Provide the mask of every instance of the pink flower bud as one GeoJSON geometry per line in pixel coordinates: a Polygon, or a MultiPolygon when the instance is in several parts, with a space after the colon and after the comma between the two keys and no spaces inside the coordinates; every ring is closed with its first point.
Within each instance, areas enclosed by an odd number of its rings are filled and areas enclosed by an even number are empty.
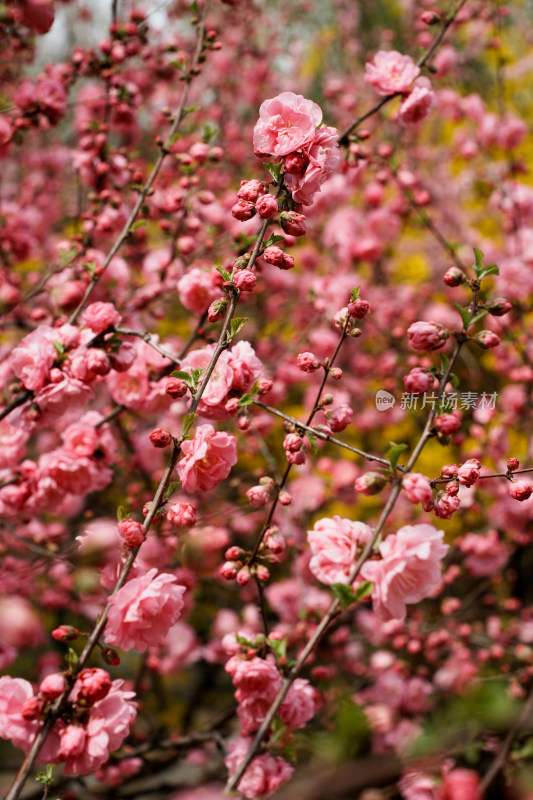
{"type": "Polygon", "coordinates": [[[402,486],[409,500],[414,504],[421,503],[428,505],[433,505],[433,494],[428,478],[419,473],[409,473],[403,477],[402,486]]]}
{"type": "Polygon", "coordinates": [[[82,315],[83,324],[97,334],[114,327],[120,323],[120,315],[112,303],[100,302],[95,302],[86,307],[82,315]]]}
{"type": "Polygon", "coordinates": [[[297,354],[297,364],[299,369],[305,372],[313,372],[319,369],[321,365],[317,357],[313,353],[307,352],[297,354]]]}
{"type": "Polygon", "coordinates": [[[237,272],[233,278],[233,282],[236,287],[242,291],[246,291],[248,292],[252,291],[255,287],[257,280],[256,276],[252,271],[247,269],[244,269],[237,272]]]}
{"type": "Polygon", "coordinates": [[[533,485],[525,481],[521,480],[511,482],[509,489],[509,493],[512,498],[520,501],[524,501],[528,499],[531,495],[533,491],[533,485]]]}
{"type": "Polygon", "coordinates": [[[175,378],[171,378],[167,383],[165,389],[166,393],[174,399],[180,398],[186,394],[188,388],[186,384],[183,380],[175,378]]]}
{"type": "Polygon", "coordinates": [[[74,689],[77,693],[77,697],[84,699],[90,706],[106,697],[110,690],[112,685],[111,679],[109,675],[105,670],[98,668],[88,668],[81,671],[78,676],[74,689]]]}
{"type": "Polygon", "coordinates": [[[53,701],[63,693],[66,687],[65,676],[61,673],[56,673],[45,676],[39,687],[39,694],[46,700],[53,701]]]}
{"type": "Polygon", "coordinates": [[[248,181],[241,181],[241,186],[237,195],[239,199],[252,203],[256,203],[265,194],[267,190],[264,184],[260,181],[256,179],[248,181]]]}
{"type": "Polygon", "coordinates": [[[246,566],[238,571],[236,579],[238,584],[243,587],[249,584],[251,577],[249,570],[246,566]]]}
{"type": "Polygon", "coordinates": [[[239,408],[239,399],[236,397],[231,397],[226,402],[224,407],[227,413],[232,414],[236,413],[239,408]]]}
{"type": "Polygon", "coordinates": [[[450,496],[454,497],[458,495],[459,489],[458,484],[453,482],[451,482],[446,485],[445,490],[447,495],[450,496]]]}
{"type": "Polygon", "coordinates": [[[371,471],[356,479],[354,486],[355,490],[367,496],[371,496],[377,494],[384,488],[387,483],[387,478],[381,473],[371,471]]]}
{"type": "Polygon", "coordinates": [[[220,567],[220,572],[221,576],[227,580],[232,580],[236,578],[237,574],[237,568],[233,562],[227,561],[220,567]]]}
{"type": "Polygon", "coordinates": [[[440,324],[433,322],[418,321],[412,324],[407,331],[410,346],[415,350],[424,351],[431,351],[439,349],[444,346],[450,333],[440,324]]]}
{"type": "Polygon", "coordinates": [[[167,512],[167,520],[173,525],[177,527],[182,527],[191,528],[195,526],[197,518],[196,513],[196,508],[193,504],[186,502],[179,502],[170,506],[167,512]]]}
{"type": "Polygon", "coordinates": [[[221,319],[224,315],[226,309],[227,303],[226,298],[214,300],[209,307],[207,317],[209,322],[213,323],[221,319]]]}
{"type": "Polygon", "coordinates": [[[348,404],[343,404],[333,409],[328,409],[325,413],[328,426],[332,432],[336,433],[342,431],[351,423],[353,415],[353,410],[348,404]]]}
{"type": "Polygon", "coordinates": [[[298,152],[294,152],[287,155],[283,160],[283,164],[284,172],[290,174],[298,174],[303,172],[309,163],[309,158],[303,154],[298,152]]]}
{"type": "Polygon", "coordinates": [[[271,493],[266,486],[254,486],[249,489],[246,494],[248,500],[253,507],[258,508],[266,506],[271,498],[271,493]]]}
{"type": "Polygon", "coordinates": [[[44,704],[43,700],[37,697],[30,697],[25,700],[20,708],[20,713],[23,719],[30,721],[39,719],[40,716],[43,710],[44,704]]]}
{"type": "Polygon", "coordinates": [[[291,256],[285,253],[277,246],[268,246],[263,253],[263,258],[269,263],[281,269],[287,270],[294,267],[294,258],[291,256]]]}
{"type": "Polygon", "coordinates": [[[475,339],[476,343],[484,349],[491,349],[497,347],[501,342],[500,338],[493,331],[487,330],[483,330],[476,335],[475,339]]]}
{"type": "Polygon", "coordinates": [[[435,419],[435,426],[441,435],[446,436],[452,435],[458,431],[460,427],[461,421],[457,415],[452,413],[447,414],[443,414],[435,419]]]}
{"type": "Polygon", "coordinates": [[[152,431],[149,438],[153,446],[157,448],[165,448],[171,443],[172,439],[171,434],[167,431],[161,428],[157,428],[152,431]]]}
{"type": "Polygon", "coordinates": [[[241,547],[235,546],[231,546],[226,550],[225,555],[226,560],[231,561],[236,561],[240,559],[244,556],[244,552],[241,547]]]}
{"type": "Polygon", "coordinates": [[[518,469],[520,465],[520,463],[518,459],[513,457],[508,459],[507,466],[510,471],[513,471],[518,469]]]}
{"type": "Polygon", "coordinates": [[[55,640],[65,642],[73,641],[80,635],[78,629],[72,626],[68,625],[61,625],[52,631],[51,635],[55,640]]]}
{"type": "Polygon", "coordinates": [[[250,421],[249,417],[245,415],[242,415],[238,417],[237,422],[237,427],[242,431],[248,431],[250,427],[250,421]]]}
{"type": "Polygon", "coordinates": [[[354,301],[349,303],[347,307],[350,315],[355,318],[361,319],[369,312],[370,308],[369,302],[360,298],[356,298],[354,301]]]}
{"type": "Polygon", "coordinates": [[[270,577],[270,573],[267,567],[263,565],[258,565],[256,572],[257,578],[262,582],[267,582],[270,577]]]}
{"type": "Polygon", "coordinates": [[[295,452],[299,451],[301,449],[303,442],[302,438],[296,434],[292,433],[286,435],[283,444],[284,449],[288,451],[295,452]]]}
{"type": "Polygon", "coordinates": [[[329,374],[331,378],[335,380],[340,380],[342,377],[342,373],[343,375],[342,369],[338,368],[339,367],[335,367],[330,369],[329,374]]]}
{"type": "Polygon", "coordinates": [[[458,468],[457,475],[459,483],[468,487],[474,485],[479,478],[480,472],[480,462],[476,459],[470,459],[458,468]]]}
{"type": "Polygon", "coordinates": [[[111,666],[116,666],[120,664],[120,658],[116,650],[110,647],[105,647],[100,651],[103,658],[106,663],[111,666]]]}
{"type": "Polygon", "coordinates": [[[239,221],[246,221],[250,219],[254,216],[256,212],[254,204],[250,202],[244,200],[240,200],[235,204],[234,204],[231,210],[232,216],[239,221]]]}
{"type": "Polygon", "coordinates": [[[256,204],[256,211],[262,219],[272,219],[278,212],[278,202],[273,195],[268,194],[259,198],[256,204]]]}
{"type": "Polygon", "coordinates": [[[486,303],[486,307],[490,315],[498,317],[506,315],[512,308],[511,302],[504,298],[496,298],[491,300],[486,303]]]}
{"type": "Polygon", "coordinates": [[[443,519],[451,519],[452,515],[457,511],[460,505],[459,497],[443,493],[435,502],[433,511],[437,517],[443,519]]]}
{"type": "Polygon", "coordinates": [[[480,777],[475,771],[467,769],[460,768],[449,771],[443,778],[442,793],[442,800],[482,800],[482,794],[480,786],[480,777]]]}
{"type": "Polygon", "coordinates": [[[260,379],[258,383],[258,393],[261,395],[267,394],[272,389],[273,385],[273,381],[269,379],[260,379]]]}
{"type": "Polygon", "coordinates": [[[443,282],[448,286],[453,287],[457,287],[467,279],[463,271],[457,267],[451,267],[445,274],[443,278],[443,282]]]}
{"type": "Polygon", "coordinates": [[[118,525],[118,530],[120,535],[124,540],[127,547],[134,549],[144,542],[146,538],[146,530],[142,524],[142,523],[129,519],[121,521],[118,525]]]}
{"type": "Polygon", "coordinates": [[[306,234],[306,221],[304,215],[292,211],[290,212],[282,212],[280,219],[281,225],[284,232],[290,235],[298,237],[306,234]]]}
{"type": "Polygon", "coordinates": [[[457,476],[458,470],[457,466],[455,465],[446,465],[442,467],[441,474],[442,478],[449,480],[453,479],[457,476]]]}
{"type": "Polygon", "coordinates": [[[286,451],[286,456],[288,463],[295,465],[302,465],[306,463],[306,456],[305,451],[301,450],[296,452],[286,451]]]}
{"type": "Polygon", "coordinates": [[[292,500],[291,496],[287,491],[283,490],[284,491],[281,491],[278,498],[281,505],[282,505],[286,506],[291,504],[292,500]]]}
{"type": "Polygon", "coordinates": [[[421,394],[430,391],[434,387],[435,381],[435,376],[429,371],[423,368],[417,367],[411,370],[407,375],[403,377],[404,384],[406,391],[412,394],[421,394]]]}
{"type": "Polygon", "coordinates": [[[266,540],[266,546],[269,551],[274,554],[277,555],[285,550],[286,544],[284,537],[278,534],[272,533],[274,534],[269,534],[266,540]]]}

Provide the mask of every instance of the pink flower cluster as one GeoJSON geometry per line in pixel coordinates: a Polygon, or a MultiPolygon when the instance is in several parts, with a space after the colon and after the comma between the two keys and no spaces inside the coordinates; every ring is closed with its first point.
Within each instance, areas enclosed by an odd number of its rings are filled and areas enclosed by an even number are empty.
{"type": "Polygon", "coordinates": [[[157,574],[157,569],[153,568],[144,574],[130,580],[110,598],[111,606],[104,634],[104,638],[107,644],[114,645],[126,650],[133,648],[143,653],[148,647],[158,645],[166,635],[173,624],[178,620],[184,605],[183,596],[186,590],[184,586],[178,585],[176,577],[168,573],[157,574]]]}
{"type": "MultiPolygon", "coordinates": [[[[238,786],[239,791],[250,800],[257,798],[268,798],[293,776],[294,769],[290,764],[280,757],[275,757],[268,754],[264,754],[253,758],[238,786]]],[[[237,770],[249,751],[253,740],[247,737],[239,737],[228,745],[227,755],[224,761],[230,778],[237,770]]]]}
{"type": "MultiPolygon", "coordinates": [[[[40,762],[65,763],[64,774],[88,774],[106,762],[111,752],[118,749],[128,734],[137,712],[136,705],[132,700],[134,693],[122,690],[124,680],[111,681],[109,674],[104,670],[95,668],[82,671],[69,695],[64,717],[57,720],[40,751],[38,758],[40,762]]],[[[6,676],[0,677],[0,737],[7,739],[27,753],[30,749],[48,703],[61,694],[65,686],[64,675],[49,675],[42,683],[39,692],[36,696],[32,686],[27,680],[6,676]]]]}
{"type": "Polygon", "coordinates": [[[285,184],[291,192],[295,202],[305,205],[312,205],[313,197],[327,177],[340,166],[342,159],[337,143],[338,133],[335,128],[325,126],[318,128],[322,121],[322,111],[317,104],[291,92],[284,92],[276,97],[263,102],[260,108],[260,117],[255,126],[253,140],[256,154],[262,157],[273,157],[282,159],[285,176],[285,184]]]}
{"type": "Polygon", "coordinates": [[[427,78],[418,78],[421,69],[415,64],[410,56],[403,55],[396,51],[378,51],[370,62],[365,65],[365,81],[374,87],[380,96],[387,96],[399,94],[405,96],[399,110],[397,119],[401,126],[406,127],[416,124],[426,117],[437,101],[430,82],[427,78]],[[417,77],[416,83],[410,88],[417,77]]]}
{"type": "Polygon", "coordinates": [[[229,475],[232,466],[237,463],[236,439],[233,435],[222,431],[216,432],[212,425],[208,424],[198,427],[194,439],[183,441],[182,448],[184,456],[178,463],[177,469],[183,490],[188,493],[210,490],[229,475]]]}
{"type": "Polygon", "coordinates": [[[441,562],[449,548],[442,541],[444,534],[427,523],[413,526],[405,526],[399,529],[397,534],[389,535],[380,546],[381,560],[366,562],[360,571],[363,578],[374,583],[372,598],[375,612],[382,620],[403,619],[406,612],[405,604],[419,602],[430,594],[439,583],[441,576],[441,562]]]}
{"type": "Polygon", "coordinates": [[[313,530],[307,533],[308,541],[313,554],[309,566],[310,570],[321,582],[330,585],[340,582],[347,583],[352,569],[363,545],[369,541],[372,535],[372,529],[367,525],[360,522],[353,522],[335,515],[332,519],[326,518],[316,521],[313,530]]]}

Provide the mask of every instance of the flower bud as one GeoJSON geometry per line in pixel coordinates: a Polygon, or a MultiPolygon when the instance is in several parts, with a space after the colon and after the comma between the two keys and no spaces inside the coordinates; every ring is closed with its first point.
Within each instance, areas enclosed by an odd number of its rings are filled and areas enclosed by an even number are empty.
{"type": "Polygon", "coordinates": [[[412,324],[407,331],[410,346],[415,350],[424,351],[431,351],[443,348],[450,333],[441,325],[434,322],[419,321],[412,324]]]}
{"type": "Polygon", "coordinates": [[[272,195],[268,194],[259,198],[256,204],[256,211],[262,219],[272,219],[278,212],[278,200],[272,195]]]}
{"type": "Polygon", "coordinates": [[[450,287],[457,287],[467,279],[464,273],[460,268],[456,267],[451,267],[445,274],[443,278],[443,282],[450,287]]]}
{"type": "Polygon", "coordinates": [[[186,502],[179,502],[170,506],[166,516],[168,521],[173,525],[177,527],[191,528],[196,525],[196,508],[193,504],[186,502]]]}
{"type": "Polygon", "coordinates": [[[122,520],[118,525],[118,530],[127,547],[134,549],[144,542],[146,538],[146,530],[141,523],[130,519],[122,520]]]}
{"type": "Polygon", "coordinates": [[[249,584],[251,577],[249,569],[247,567],[241,568],[237,574],[236,579],[238,584],[243,587],[249,584]]]}
{"type": "Polygon", "coordinates": [[[37,697],[28,697],[23,703],[20,709],[20,713],[23,719],[28,721],[37,720],[40,716],[43,710],[44,704],[43,700],[37,697]]]}
{"type": "Polygon", "coordinates": [[[233,279],[233,283],[239,290],[249,292],[253,290],[256,284],[257,280],[256,276],[252,271],[247,269],[243,269],[236,273],[233,279]]]}
{"type": "Polygon", "coordinates": [[[51,635],[55,640],[63,642],[67,642],[75,640],[80,634],[77,628],[69,625],[61,625],[52,631],[51,635]]]}
{"type": "Polygon", "coordinates": [[[227,302],[227,298],[221,298],[213,301],[209,307],[207,317],[209,322],[213,323],[219,320],[223,317],[226,310],[227,302]]]}
{"type": "Polygon", "coordinates": [[[231,210],[232,216],[239,221],[246,221],[250,219],[254,216],[256,212],[254,204],[250,202],[244,200],[240,200],[235,204],[234,204],[231,210]]]}
{"type": "Polygon", "coordinates": [[[157,428],[152,431],[149,438],[154,447],[159,448],[165,448],[171,443],[172,439],[171,434],[167,431],[161,428],[157,428]]]}
{"type": "Polygon", "coordinates": [[[499,337],[493,331],[487,330],[483,330],[476,335],[475,340],[478,345],[484,349],[491,349],[497,347],[501,341],[499,337]]]}
{"type": "Polygon", "coordinates": [[[267,567],[263,565],[258,565],[256,571],[257,578],[262,582],[267,582],[270,577],[270,573],[267,567]]]}
{"type": "Polygon", "coordinates": [[[61,673],[55,673],[46,676],[42,681],[39,687],[39,692],[43,699],[53,701],[63,693],[66,687],[65,675],[61,673]]]}
{"type": "Polygon", "coordinates": [[[307,352],[297,354],[297,364],[299,369],[305,372],[313,372],[319,369],[321,365],[317,357],[313,353],[307,352]]]}
{"type": "Polygon", "coordinates": [[[188,388],[186,384],[183,380],[175,378],[171,378],[167,383],[165,389],[166,393],[174,399],[180,398],[186,394],[188,388]]]}
{"type": "Polygon", "coordinates": [[[369,302],[360,298],[356,298],[354,301],[349,303],[347,307],[350,315],[355,318],[361,319],[369,312],[370,308],[369,302]]]}
{"type": "Polygon", "coordinates": [[[306,234],[306,221],[304,215],[293,211],[289,212],[283,212],[280,218],[281,226],[284,232],[290,235],[298,237],[306,234]]]}
{"type": "Polygon", "coordinates": [[[491,300],[486,303],[486,307],[490,315],[499,317],[506,315],[512,308],[511,302],[504,298],[496,298],[491,300]]]}
{"type": "Polygon", "coordinates": [[[387,478],[381,473],[371,471],[356,479],[354,486],[355,490],[367,496],[371,496],[377,494],[384,488],[387,483],[387,478]]]}
{"type": "Polygon", "coordinates": [[[521,480],[511,482],[509,489],[509,493],[512,498],[520,501],[524,501],[528,499],[531,495],[533,491],[533,485],[525,481],[521,480]]]}
{"type": "Polygon", "coordinates": [[[227,580],[232,580],[236,578],[237,574],[237,567],[233,562],[227,561],[220,567],[220,572],[221,576],[227,580]]]}
{"type": "Polygon", "coordinates": [[[265,194],[267,190],[264,184],[260,181],[256,179],[253,179],[249,181],[241,181],[241,185],[237,195],[239,199],[251,203],[256,203],[265,194]]]}
{"type": "Polygon", "coordinates": [[[279,493],[279,497],[278,497],[280,504],[286,506],[291,504],[292,500],[291,496],[287,491],[283,490],[279,493]]]}
{"type": "Polygon", "coordinates": [[[518,459],[513,457],[509,458],[507,464],[508,470],[513,471],[518,469],[520,465],[520,463],[518,459]]]}

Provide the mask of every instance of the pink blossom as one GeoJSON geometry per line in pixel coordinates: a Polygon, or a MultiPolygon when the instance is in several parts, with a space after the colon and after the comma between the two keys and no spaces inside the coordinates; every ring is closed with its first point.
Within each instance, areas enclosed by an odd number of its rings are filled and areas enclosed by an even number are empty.
{"type": "MultiPolygon", "coordinates": [[[[228,393],[232,386],[235,376],[228,350],[222,352],[211,375],[198,407],[198,414],[211,419],[223,419],[229,416],[224,407],[228,393]]],[[[190,352],[181,362],[180,369],[188,372],[192,369],[206,369],[213,355],[215,345],[209,345],[205,348],[190,352]]]]}
{"type": "Polygon", "coordinates": [[[410,325],[407,331],[410,346],[415,350],[424,351],[432,351],[440,348],[444,346],[450,333],[441,325],[434,322],[419,321],[410,325]]]}
{"type": "Polygon", "coordinates": [[[412,394],[421,394],[429,391],[435,386],[435,375],[426,369],[417,367],[411,370],[407,375],[403,377],[404,384],[406,391],[412,394]]]}
{"type": "Polygon", "coordinates": [[[291,173],[285,175],[285,183],[288,189],[292,192],[293,200],[304,205],[312,205],[314,194],[319,191],[322,184],[341,165],[343,158],[338,147],[338,132],[336,128],[324,126],[318,130],[313,141],[304,151],[308,159],[308,165],[303,173],[291,173]]]}
{"type": "Polygon", "coordinates": [[[93,425],[82,422],[70,424],[61,435],[67,451],[81,457],[89,457],[93,455],[98,446],[99,442],[98,432],[93,425]]]}
{"type": "Polygon", "coordinates": [[[514,480],[509,487],[509,493],[512,498],[520,501],[524,501],[528,499],[533,492],[533,485],[526,481],[522,480],[514,480]]]}
{"type": "Polygon", "coordinates": [[[388,536],[380,546],[381,561],[366,562],[361,569],[361,577],[374,583],[372,596],[375,612],[382,620],[403,619],[406,612],[405,603],[416,603],[427,597],[439,582],[441,577],[441,561],[448,551],[448,546],[442,543],[444,533],[427,524],[404,526],[395,534],[388,536]]]}
{"type": "Polygon", "coordinates": [[[411,84],[420,74],[420,68],[415,64],[410,56],[403,55],[396,51],[378,51],[371,62],[365,64],[365,73],[364,80],[373,86],[380,95],[385,96],[398,93],[404,94],[408,92],[411,84]]]}
{"type": "Polygon", "coordinates": [[[474,485],[480,477],[480,462],[476,459],[469,459],[458,468],[457,475],[458,481],[463,485],[469,487],[474,485]]]}
{"type": "Polygon", "coordinates": [[[167,573],[157,574],[157,569],[153,568],[140,577],[131,579],[117,592],[110,597],[111,606],[104,635],[105,643],[117,646],[124,650],[133,648],[143,653],[148,647],[157,645],[165,636],[170,628],[178,619],[182,611],[185,587],[177,585],[175,576],[167,573]]]}
{"type": "Polygon", "coordinates": [[[191,528],[196,525],[196,507],[190,503],[182,501],[171,505],[167,512],[167,519],[173,526],[191,528]]]}
{"type": "Polygon", "coordinates": [[[39,692],[42,697],[47,700],[54,700],[62,694],[66,687],[65,676],[61,673],[52,673],[44,678],[39,687],[39,692]]]}
{"type": "Polygon", "coordinates": [[[419,78],[414,85],[412,90],[405,100],[402,102],[398,111],[398,122],[403,127],[407,127],[417,124],[427,117],[433,107],[436,103],[436,97],[430,82],[427,78],[419,78]]]}
{"type": "Polygon", "coordinates": [[[52,342],[57,337],[53,329],[41,326],[23,338],[17,347],[15,347],[11,355],[11,363],[13,371],[26,388],[33,391],[37,391],[42,388],[48,377],[49,372],[58,354],[52,342]]]}
{"type": "MultiPolygon", "coordinates": [[[[280,757],[274,757],[267,754],[254,757],[238,785],[238,789],[250,800],[269,797],[291,778],[294,770],[292,766],[280,757]]],[[[228,745],[227,755],[225,759],[225,763],[230,777],[235,773],[249,751],[252,743],[252,738],[239,737],[228,745]]]]}
{"type": "Polygon", "coordinates": [[[286,697],[280,706],[279,717],[289,730],[293,731],[304,727],[310,719],[314,716],[316,708],[315,703],[315,693],[313,688],[307,679],[296,678],[292,684],[286,697]]]}
{"type": "Polygon", "coordinates": [[[104,331],[115,328],[119,323],[121,318],[113,303],[103,302],[96,302],[87,306],[82,315],[83,323],[96,334],[102,333],[104,331]]]}
{"type": "Polygon", "coordinates": [[[366,524],[359,522],[353,522],[335,515],[331,519],[325,518],[316,522],[313,530],[307,533],[308,541],[313,554],[309,566],[312,573],[322,582],[329,585],[339,582],[346,583],[358,555],[358,548],[368,542],[372,535],[372,529],[366,524]]]}
{"type": "Polygon", "coordinates": [[[29,682],[23,679],[3,676],[0,679],[0,737],[11,740],[14,746],[22,749],[26,752],[30,747],[39,724],[36,720],[27,720],[22,717],[21,710],[25,702],[34,696],[33,688],[29,682]]]}
{"type": "Polygon", "coordinates": [[[195,313],[203,313],[214,300],[221,296],[220,290],[214,283],[210,272],[199,268],[195,267],[182,276],[178,282],[177,287],[180,301],[185,308],[195,313]]]}
{"type": "Polygon", "coordinates": [[[325,411],[325,413],[327,424],[331,431],[335,433],[343,431],[351,423],[353,415],[353,409],[347,404],[342,404],[334,409],[325,411]]]}
{"type": "Polygon", "coordinates": [[[236,287],[242,291],[253,291],[256,285],[257,279],[254,273],[250,270],[246,269],[238,270],[233,278],[233,282],[236,287]]]}
{"type": "Polygon", "coordinates": [[[509,548],[499,540],[497,531],[493,529],[484,534],[468,533],[461,541],[459,545],[461,552],[466,555],[464,563],[471,574],[475,577],[482,577],[496,574],[505,564],[509,556],[509,548]]]}
{"type": "Polygon", "coordinates": [[[482,800],[481,782],[479,774],[472,770],[460,768],[456,768],[444,775],[442,788],[442,792],[440,800],[482,800]]]}
{"type": "MultiPolygon", "coordinates": [[[[264,183],[256,179],[253,179],[248,181],[242,181],[237,195],[239,199],[246,201],[253,204],[258,203],[267,191],[267,189],[264,183]]],[[[277,201],[276,206],[277,208],[277,201]]]]}
{"type": "Polygon", "coordinates": [[[439,789],[434,781],[428,776],[422,773],[416,772],[407,772],[402,777],[398,783],[398,788],[404,800],[438,800],[439,794],[439,789]]]}
{"type": "Polygon", "coordinates": [[[402,487],[406,493],[410,502],[414,503],[433,504],[433,493],[428,479],[423,475],[419,473],[409,473],[403,478],[402,487]]]}
{"type": "Polygon", "coordinates": [[[229,363],[234,372],[231,388],[239,392],[243,393],[248,391],[254,383],[259,381],[264,375],[263,366],[260,360],[256,355],[254,349],[248,341],[240,341],[229,351],[229,363]]]}
{"type": "Polygon", "coordinates": [[[445,519],[450,519],[460,506],[460,499],[457,495],[454,496],[447,493],[443,493],[435,500],[433,512],[438,518],[445,519]]]}
{"type": "Polygon", "coordinates": [[[271,219],[278,213],[278,200],[272,195],[268,194],[259,198],[256,204],[256,211],[262,219],[271,219]]]}
{"type": "Polygon", "coordinates": [[[232,466],[237,463],[236,440],[234,436],[225,432],[216,432],[212,425],[207,424],[198,427],[194,439],[183,442],[182,449],[184,456],[178,463],[177,468],[184,492],[191,493],[198,490],[205,491],[213,488],[222,480],[228,477],[232,466]]]}
{"type": "Polygon", "coordinates": [[[319,106],[315,103],[291,92],[284,92],[276,97],[263,102],[259,109],[260,118],[254,127],[253,142],[255,150],[261,153],[279,156],[287,155],[312,142],[315,136],[316,129],[322,120],[322,112],[319,106]]]}

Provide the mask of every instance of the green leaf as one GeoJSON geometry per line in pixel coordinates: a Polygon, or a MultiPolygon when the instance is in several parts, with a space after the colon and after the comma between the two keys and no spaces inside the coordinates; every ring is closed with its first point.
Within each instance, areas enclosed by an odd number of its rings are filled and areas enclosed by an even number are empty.
{"type": "Polygon", "coordinates": [[[184,117],[189,114],[192,113],[200,108],[200,106],[198,105],[191,105],[193,106],[186,107],[183,111],[183,115],[184,117]]]}
{"type": "Polygon", "coordinates": [[[478,281],[480,281],[487,276],[492,275],[499,275],[499,269],[497,265],[488,265],[478,274],[478,281]]]}
{"type": "Polygon", "coordinates": [[[402,452],[406,450],[408,446],[406,443],[402,443],[398,444],[390,440],[389,445],[389,449],[386,454],[386,456],[390,463],[393,473],[396,469],[397,463],[400,456],[402,452]]]}
{"type": "Polygon", "coordinates": [[[118,522],[123,522],[127,515],[127,512],[125,506],[121,505],[117,507],[117,518],[118,522]]]}
{"type": "Polygon", "coordinates": [[[344,583],[339,583],[332,584],[331,588],[335,596],[339,601],[343,608],[347,608],[355,602],[355,597],[353,592],[350,586],[344,583]]]}
{"type": "Polygon", "coordinates": [[[147,225],[147,220],[145,219],[140,219],[132,223],[132,224],[129,229],[130,232],[132,232],[143,226],[147,225]]]}
{"type": "Polygon", "coordinates": [[[78,252],[77,247],[73,247],[66,251],[62,250],[59,253],[59,265],[63,268],[69,265],[75,258],[78,252]]]}
{"type": "Polygon", "coordinates": [[[310,448],[314,455],[318,455],[318,451],[316,443],[316,436],[312,433],[308,431],[305,433],[306,437],[309,442],[310,448]]]}
{"type": "Polygon", "coordinates": [[[360,286],[357,286],[351,290],[350,300],[353,302],[357,299],[359,298],[360,290],[360,286]]]}
{"type": "Polygon", "coordinates": [[[284,638],[280,640],[271,638],[267,638],[266,641],[275,655],[278,660],[281,658],[286,659],[287,655],[287,640],[284,636],[284,638]]]}
{"type": "Polygon", "coordinates": [[[471,320],[471,316],[470,311],[464,308],[458,303],[454,302],[453,304],[457,309],[461,317],[465,330],[468,328],[471,320]]]}
{"type": "Polygon", "coordinates": [[[267,168],[271,174],[275,181],[279,182],[283,173],[283,167],[281,163],[277,164],[272,162],[269,162],[264,164],[267,168]]]}
{"type": "Polygon", "coordinates": [[[441,353],[441,374],[445,374],[447,369],[449,365],[449,358],[445,354],[441,353]]]}
{"type": "Polygon", "coordinates": [[[93,262],[85,262],[81,265],[92,275],[94,276],[97,265],[95,261],[91,261],[93,262]]]}
{"type": "Polygon", "coordinates": [[[195,390],[197,386],[199,381],[200,376],[202,375],[205,370],[202,368],[193,368],[191,372],[192,376],[192,380],[194,385],[195,390]]]}
{"type": "Polygon", "coordinates": [[[283,236],[278,235],[274,234],[271,234],[268,238],[268,239],[264,241],[263,245],[265,249],[281,241],[285,241],[283,236]]]}
{"type": "Polygon", "coordinates": [[[257,394],[259,387],[258,381],[255,381],[248,393],[242,395],[239,401],[239,406],[244,407],[249,405],[253,403],[255,394],[257,394]]]}
{"type": "Polygon", "coordinates": [[[48,786],[53,782],[53,769],[54,765],[50,763],[46,765],[44,771],[38,773],[35,778],[35,781],[48,786]]]}
{"type": "Polygon", "coordinates": [[[355,601],[359,601],[365,598],[371,594],[373,590],[373,583],[369,581],[362,581],[357,584],[353,592],[354,598],[355,601]]]}
{"type": "Polygon", "coordinates": [[[77,654],[73,648],[69,648],[66,658],[69,669],[69,671],[73,673],[78,663],[79,658],[77,654]]]}
{"type": "Polygon", "coordinates": [[[238,644],[240,644],[248,648],[253,648],[255,647],[254,643],[245,637],[237,633],[235,633],[235,638],[238,644]]]}
{"type": "Polygon", "coordinates": [[[474,247],[473,247],[475,258],[475,264],[473,268],[476,275],[478,277],[483,268],[484,255],[480,250],[474,247]]]}
{"type": "Polygon", "coordinates": [[[216,269],[219,274],[223,277],[225,281],[230,281],[231,279],[231,273],[225,269],[221,266],[217,266],[216,269]]]}
{"type": "Polygon", "coordinates": [[[182,436],[187,436],[195,420],[198,415],[194,413],[190,413],[192,414],[185,415],[182,421],[182,436]]]}
{"type": "Polygon", "coordinates": [[[460,384],[460,380],[458,376],[456,374],[452,373],[449,377],[452,384],[452,386],[455,390],[460,384]]]}
{"type": "Polygon", "coordinates": [[[474,324],[482,319],[486,316],[487,316],[488,312],[485,308],[471,318],[470,323],[470,325],[474,324]]]}
{"type": "Polygon", "coordinates": [[[163,500],[163,502],[169,499],[175,491],[181,487],[181,482],[179,481],[172,481],[167,488],[163,500]]]}
{"type": "Polygon", "coordinates": [[[53,341],[52,343],[56,351],[59,356],[63,356],[65,352],[65,348],[63,344],[61,342],[57,341],[53,341]]]}
{"type": "Polygon", "coordinates": [[[241,318],[237,317],[231,320],[230,325],[230,329],[227,337],[231,340],[236,336],[243,327],[249,318],[245,317],[241,318]]]}

